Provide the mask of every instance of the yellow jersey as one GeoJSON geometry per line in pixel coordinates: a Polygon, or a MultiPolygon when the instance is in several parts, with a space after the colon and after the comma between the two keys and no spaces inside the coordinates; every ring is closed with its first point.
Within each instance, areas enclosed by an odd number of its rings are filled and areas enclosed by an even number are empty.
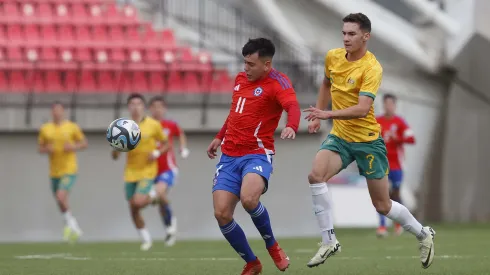
{"type": "MultiPolygon", "coordinates": [[[[368,96],[375,99],[379,87],[382,79],[382,67],[373,54],[368,51],[360,60],[350,62],[346,58],[347,51],[343,48],[329,50],[325,57],[325,76],[329,79],[331,84],[332,110],[338,110],[347,108],[358,104],[359,96],[368,96]]],[[[380,134],[380,125],[377,123],[374,112],[374,106],[371,106],[367,117],[348,120],[333,120],[333,127],[331,133],[348,142],[367,142],[372,141],[378,138],[380,134]]]]}
{"type": "Polygon", "coordinates": [[[141,132],[141,140],[135,149],[127,153],[127,159],[124,177],[125,182],[137,182],[143,180],[153,180],[157,175],[158,165],[156,160],[150,161],[149,156],[154,150],[158,148],[158,142],[164,142],[168,140],[161,125],[158,121],[150,117],[146,117],[138,124],[141,132]]]}
{"type": "Polygon", "coordinates": [[[65,153],[64,148],[65,144],[72,144],[84,140],[85,136],[77,124],[67,120],[65,120],[60,124],[56,124],[53,122],[46,123],[41,126],[38,137],[38,144],[45,145],[51,144],[53,147],[53,153],[49,155],[50,167],[50,177],[57,178],[67,175],[76,174],[78,169],[76,153],[71,151],[65,153]]]}

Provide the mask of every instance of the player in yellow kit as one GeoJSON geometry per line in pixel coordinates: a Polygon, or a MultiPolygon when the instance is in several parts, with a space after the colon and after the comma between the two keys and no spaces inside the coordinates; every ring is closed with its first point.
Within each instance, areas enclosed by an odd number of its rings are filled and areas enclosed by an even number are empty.
{"type": "Polygon", "coordinates": [[[52,106],[52,121],[44,124],[40,129],[38,137],[39,152],[45,154],[49,154],[51,184],[52,190],[60,210],[62,212],[65,222],[64,235],[63,239],[66,241],[76,241],[82,235],[82,231],[79,226],[76,219],[71,213],[68,203],[68,195],[74,184],[76,179],[78,169],[76,152],[87,147],[87,141],[79,126],[75,123],[65,119],[64,114],[64,108],[61,103],[56,102],[52,106]]]}
{"type": "Polygon", "coordinates": [[[320,129],[320,120],[333,119],[333,128],[321,146],[314,160],[312,170],[308,177],[312,194],[314,212],[322,234],[322,242],[318,251],[307,265],[313,267],[324,263],[327,258],[339,252],[341,247],[335,236],[332,214],[332,200],[328,193],[327,181],[355,160],[361,174],[366,178],[369,191],[373,204],[377,211],[402,225],[404,229],[416,236],[419,241],[420,257],[423,268],[427,268],[431,265],[434,255],[434,241],[435,231],[429,227],[423,227],[403,205],[390,200],[388,174],[389,170],[386,147],[383,140],[380,136],[380,127],[375,118],[373,105],[382,77],[382,67],[373,54],[367,50],[367,42],[370,37],[371,23],[368,17],[361,13],[347,15],[343,20],[343,36],[344,48],[329,50],[325,58],[325,77],[320,89],[316,105],[305,110],[309,114],[305,117],[310,122],[308,127],[311,134],[320,129]],[[332,99],[332,111],[323,110],[332,99]]]}
{"type": "MultiPolygon", "coordinates": [[[[168,150],[167,138],[159,121],[145,115],[145,101],[142,95],[138,94],[133,94],[128,97],[127,103],[132,120],[138,123],[141,133],[141,140],[135,149],[127,153],[127,160],[124,175],[126,198],[129,202],[132,219],[142,239],[141,251],[151,249],[152,241],[149,231],[145,228],[145,223],[141,215],[140,211],[159,197],[153,187],[153,183],[158,171],[157,158],[168,150]],[[164,145],[158,148],[158,144],[164,145]]],[[[117,151],[112,151],[113,158],[117,159],[120,153],[117,151]]]]}

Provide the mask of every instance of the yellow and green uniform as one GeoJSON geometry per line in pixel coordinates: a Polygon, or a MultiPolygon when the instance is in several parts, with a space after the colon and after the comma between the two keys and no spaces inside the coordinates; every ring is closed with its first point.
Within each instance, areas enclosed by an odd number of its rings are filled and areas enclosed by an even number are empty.
{"type": "MultiPolygon", "coordinates": [[[[386,153],[386,147],[380,133],[381,129],[375,118],[374,106],[371,106],[368,115],[363,118],[344,120],[333,120],[333,127],[327,138],[322,144],[321,148],[337,152],[341,157],[344,169],[355,160],[362,175],[369,179],[377,179],[382,178],[388,173],[389,169],[386,153]]],[[[369,96],[374,100],[381,83],[383,68],[372,53],[368,51],[362,58],[356,61],[348,61],[346,57],[347,53],[344,48],[329,50],[325,57],[325,77],[329,79],[331,84],[332,110],[339,110],[358,105],[359,96],[369,96]]]]}
{"type": "Polygon", "coordinates": [[[141,133],[141,139],[137,147],[133,150],[127,153],[127,159],[124,176],[125,183],[126,197],[128,200],[132,198],[135,193],[148,194],[151,189],[154,180],[157,175],[158,165],[156,160],[150,161],[149,157],[154,150],[158,148],[158,142],[163,142],[167,141],[167,137],[164,133],[163,129],[160,123],[152,118],[146,116],[142,121],[138,123],[141,133]]]}
{"type": "Polygon", "coordinates": [[[60,189],[70,191],[75,182],[78,168],[76,153],[71,151],[67,152],[64,150],[65,144],[72,144],[72,145],[85,139],[85,137],[79,126],[71,121],[66,120],[58,124],[52,122],[46,123],[40,128],[38,139],[38,143],[42,145],[51,145],[53,148],[53,153],[49,155],[51,184],[52,184],[53,193],[60,189]]]}

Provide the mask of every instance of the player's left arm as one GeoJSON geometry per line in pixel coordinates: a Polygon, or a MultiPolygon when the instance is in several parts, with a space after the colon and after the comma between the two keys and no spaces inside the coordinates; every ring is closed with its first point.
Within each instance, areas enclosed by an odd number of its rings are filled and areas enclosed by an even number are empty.
{"type": "Polygon", "coordinates": [[[164,133],[164,129],[160,123],[155,123],[153,129],[153,138],[160,144],[159,148],[156,148],[151,152],[149,157],[150,161],[158,159],[162,154],[166,153],[169,149],[169,144],[167,135],[164,133]]]}
{"type": "Polygon", "coordinates": [[[381,83],[382,75],[382,70],[381,66],[374,66],[366,71],[363,76],[362,80],[362,84],[359,93],[358,104],[347,108],[346,109],[331,111],[330,118],[335,119],[339,119],[346,120],[350,119],[363,118],[368,115],[378,91],[379,87],[381,83]]]}
{"type": "Polygon", "coordinates": [[[401,129],[400,129],[402,140],[401,138],[401,143],[408,144],[415,144],[415,138],[413,130],[412,130],[406,122],[402,119],[401,120],[401,129]]]}
{"type": "Polygon", "coordinates": [[[288,79],[287,84],[284,88],[283,86],[277,88],[276,94],[276,98],[279,103],[283,109],[283,110],[287,112],[288,117],[287,118],[287,122],[286,127],[281,134],[281,138],[292,138],[294,139],[299,127],[301,113],[299,104],[296,95],[295,91],[288,79]]]}
{"type": "MultiPolygon", "coordinates": [[[[84,149],[88,147],[88,143],[87,139],[84,134],[80,127],[76,124],[73,124],[74,126],[73,138],[74,142],[70,149],[69,147],[68,149],[72,151],[79,151],[84,149]]],[[[67,149],[66,146],[65,144],[65,149],[67,149]]]]}
{"type": "Polygon", "coordinates": [[[174,125],[174,132],[177,133],[177,134],[179,138],[180,150],[182,158],[186,158],[189,156],[190,152],[187,146],[187,138],[184,130],[176,123],[174,125]]]}

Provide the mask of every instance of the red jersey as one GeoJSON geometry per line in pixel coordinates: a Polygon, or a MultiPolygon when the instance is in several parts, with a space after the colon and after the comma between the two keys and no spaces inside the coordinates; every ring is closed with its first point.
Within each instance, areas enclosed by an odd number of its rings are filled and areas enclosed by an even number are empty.
{"type": "Polygon", "coordinates": [[[286,127],[290,127],[296,132],[299,126],[300,114],[299,106],[294,89],[288,77],[275,69],[272,69],[267,76],[262,79],[252,82],[247,79],[246,73],[242,72],[237,75],[235,80],[235,84],[230,111],[227,119],[221,130],[216,137],[222,140],[221,150],[225,155],[237,157],[252,154],[274,154],[274,134],[284,109],[288,114],[288,121],[286,127]]]}
{"type": "Polygon", "coordinates": [[[161,123],[164,132],[167,136],[169,145],[169,150],[165,153],[160,156],[158,160],[158,175],[168,170],[176,170],[177,168],[176,159],[175,154],[173,148],[173,141],[174,137],[178,137],[181,133],[181,129],[175,121],[169,120],[162,120],[161,123]]]}
{"type": "Polygon", "coordinates": [[[391,170],[402,170],[402,163],[404,156],[404,151],[403,144],[415,144],[415,138],[413,132],[403,118],[396,116],[389,118],[381,116],[376,118],[377,122],[381,125],[381,133],[386,145],[389,164],[391,170]]]}

